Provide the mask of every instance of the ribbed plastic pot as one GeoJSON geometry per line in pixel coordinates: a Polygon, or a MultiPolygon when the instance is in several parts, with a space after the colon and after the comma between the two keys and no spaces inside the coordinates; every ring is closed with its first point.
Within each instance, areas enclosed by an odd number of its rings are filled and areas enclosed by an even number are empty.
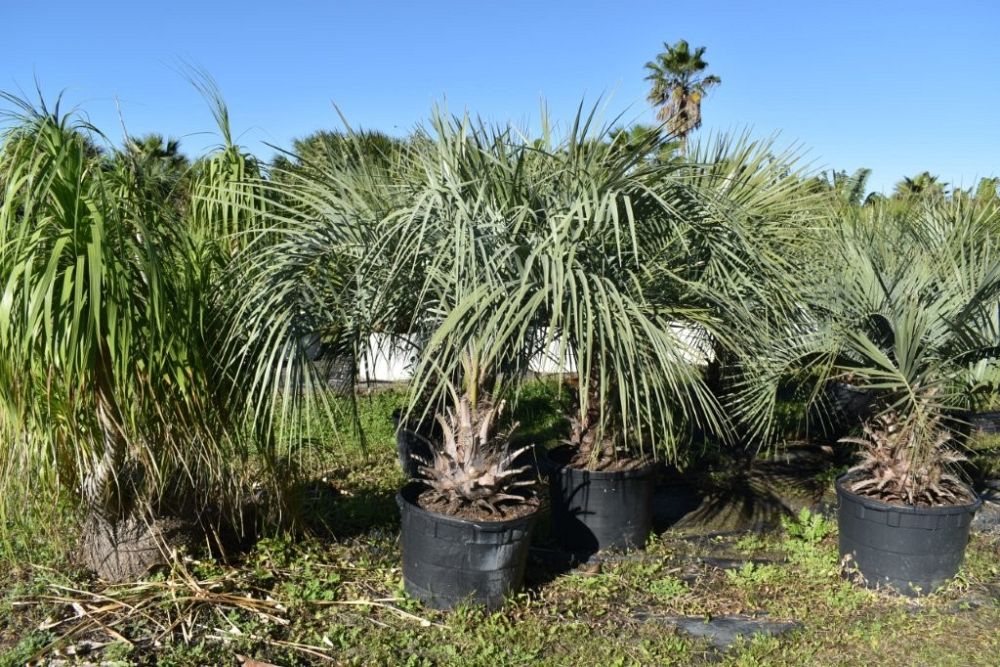
{"type": "Polygon", "coordinates": [[[587,556],[604,549],[644,549],[653,524],[654,463],[634,470],[616,471],[590,471],[574,468],[568,464],[574,452],[570,447],[560,447],[549,452],[548,456],[553,535],[562,547],[578,555],[587,556]]]}
{"type": "Polygon", "coordinates": [[[407,478],[413,479],[419,476],[419,463],[411,456],[414,454],[429,461],[432,457],[432,452],[425,438],[421,438],[411,425],[402,423],[402,414],[400,410],[396,410],[393,414],[393,420],[396,427],[396,437],[397,453],[400,465],[407,478]]]}
{"type": "Polygon", "coordinates": [[[532,529],[538,512],[519,518],[503,521],[472,521],[428,511],[419,507],[415,501],[425,487],[417,482],[411,482],[396,495],[402,518],[401,533],[404,587],[407,593],[436,609],[450,609],[463,602],[485,605],[490,610],[499,608],[508,594],[518,591],[522,587],[532,529]]]}
{"type": "Polygon", "coordinates": [[[851,476],[846,475],[837,479],[839,543],[841,557],[849,555],[870,588],[887,587],[910,597],[931,593],[954,577],[962,563],[969,537],[970,525],[981,500],[962,506],[924,507],[898,506],[853,493],[845,487],[851,476]]]}

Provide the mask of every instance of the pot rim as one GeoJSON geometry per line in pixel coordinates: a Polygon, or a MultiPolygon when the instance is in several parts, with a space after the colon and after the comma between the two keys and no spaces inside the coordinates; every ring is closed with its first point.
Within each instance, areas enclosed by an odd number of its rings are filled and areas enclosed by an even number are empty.
{"type": "Polygon", "coordinates": [[[563,474],[578,473],[588,475],[590,479],[602,480],[625,479],[644,477],[651,475],[655,469],[657,461],[651,460],[645,465],[639,468],[614,471],[605,470],[595,471],[574,467],[567,463],[560,463],[553,458],[552,453],[561,451],[568,452],[574,449],[571,445],[561,445],[552,449],[545,450],[544,455],[545,462],[549,465],[552,470],[563,474]]]}
{"type": "Polygon", "coordinates": [[[537,506],[533,512],[516,518],[492,521],[465,519],[424,509],[415,502],[418,491],[428,488],[426,484],[418,480],[412,480],[403,486],[396,494],[396,500],[400,509],[427,517],[437,522],[460,527],[470,527],[485,532],[500,532],[533,522],[541,511],[541,503],[537,506]]]}
{"type": "Polygon", "coordinates": [[[953,515],[974,512],[979,509],[982,504],[982,498],[968,485],[963,484],[974,499],[972,503],[967,504],[929,507],[921,507],[909,505],[897,505],[852,492],[845,487],[845,483],[850,479],[855,477],[855,473],[846,473],[836,478],[835,487],[839,498],[844,497],[869,509],[884,511],[893,511],[905,514],[934,515],[953,515]]]}

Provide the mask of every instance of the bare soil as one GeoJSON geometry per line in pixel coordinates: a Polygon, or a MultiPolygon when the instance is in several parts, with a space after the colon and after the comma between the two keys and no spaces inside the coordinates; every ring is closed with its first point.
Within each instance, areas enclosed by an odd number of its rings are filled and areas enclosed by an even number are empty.
{"type": "Polygon", "coordinates": [[[591,462],[590,458],[582,452],[578,452],[569,462],[568,466],[581,470],[587,470],[597,472],[623,472],[641,469],[652,463],[652,459],[644,458],[618,457],[619,458],[602,459],[595,462],[591,462]]]}
{"type": "Polygon", "coordinates": [[[519,503],[510,502],[498,505],[497,512],[492,512],[488,509],[468,504],[459,504],[449,501],[428,488],[417,497],[417,505],[425,510],[470,521],[505,521],[519,518],[530,515],[538,509],[540,502],[537,496],[532,496],[519,503]]]}
{"type": "Polygon", "coordinates": [[[849,483],[848,489],[856,495],[875,500],[896,507],[908,508],[913,507],[924,508],[947,507],[958,507],[975,503],[976,497],[968,487],[962,486],[949,485],[948,490],[960,499],[956,502],[939,502],[931,503],[922,499],[913,504],[904,503],[893,497],[886,497],[875,489],[866,488],[855,491],[849,483]]]}

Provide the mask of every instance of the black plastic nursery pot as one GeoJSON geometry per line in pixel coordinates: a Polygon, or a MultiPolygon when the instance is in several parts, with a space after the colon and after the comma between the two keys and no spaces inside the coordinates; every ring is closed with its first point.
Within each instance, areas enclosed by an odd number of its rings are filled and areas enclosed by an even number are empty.
{"type": "Polygon", "coordinates": [[[969,536],[971,522],[982,501],[977,498],[974,503],[958,506],[928,507],[898,506],[850,492],[845,485],[852,478],[846,475],[837,479],[839,542],[841,558],[849,555],[869,588],[888,587],[904,595],[913,596],[931,593],[954,577],[962,563],[969,536]]]}
{"type": "Polygon", "coordinates": [[[396,495],[401,514],[401,533],[404,587],[407,593],[436,609],[450,609],[463,602],[485,605],[489,609],[498,609],[508,594],[522,587],[532,529],[539,511],[522,517],[503,521],[474,521],[427,511],[417,505],[417,498],[425,488],[420,482],[410,482],[396,495]]]}
{"type": "Polygon", "coordinates": [[[418,456],[426,460],[431,460],[433,455],[427,439],[434,435],[431,427],[425,429],[428,433],[419,433],[414,424],[402,423],[402,410],[396,410],[393,414],[393,420],[396,427],[396,436],[397,454],[401,468],[406,476],[411,479],[418,477],[420,465],[413,455],[418,456]]]}
{"type": "Polygon", "coordinates": [[[552,510],[552,532],[558,543],[564,548],[580,556],[588,556],[598,551],[612,548],[617,549],[644,548],[653,524],[654,463],[633,470],[615,471],[591,471],[574,468],[568,464],[575,450],[568,447],[561,447],[548,452],[550,490],[552,510]]]}

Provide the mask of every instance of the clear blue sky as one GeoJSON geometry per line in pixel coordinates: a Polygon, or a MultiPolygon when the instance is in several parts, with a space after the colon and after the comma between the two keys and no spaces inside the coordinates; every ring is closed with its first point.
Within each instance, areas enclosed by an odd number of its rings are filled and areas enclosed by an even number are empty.
{"type": "Polygon", "coordinates": [[[647,123],[654,117],[645,100],[644,64],[668,42],[683,38],[708,47],[706,59],[724,82],[705,100],[703,131],[751,129],[759,136],[779,132],[784,143],[801,142],[815,168],[873,168],[872,187],[886,188],[901,177],[927,169],[949,183],[971,185],[978,176],[1000,174],[1000,3],[987,1],[679,2],[502,1],[370,2],[229,1],[111,2],[0,0],[4,36],[0,44],[0,89],[32,92],[35,76],[50,98],[61,90],[110,136],[120,138],[116,98],[131,134],[156,131],[179,138],[191,154],[214,142],[212,118],[204,102],[179,71],[185,61],[213,74],[230,106],[234,129],[246,146],[267,158],[274,153],[261,142],[288,146],[292,138],[339,125],[331,103],[336,102],[354,125],[405,134],[443,99],[451,111],[468,110],[492,119],[531,123],[544,96],[556,118],[567,118],[582,97],[610,96],[610,110],[647,123]]]}

